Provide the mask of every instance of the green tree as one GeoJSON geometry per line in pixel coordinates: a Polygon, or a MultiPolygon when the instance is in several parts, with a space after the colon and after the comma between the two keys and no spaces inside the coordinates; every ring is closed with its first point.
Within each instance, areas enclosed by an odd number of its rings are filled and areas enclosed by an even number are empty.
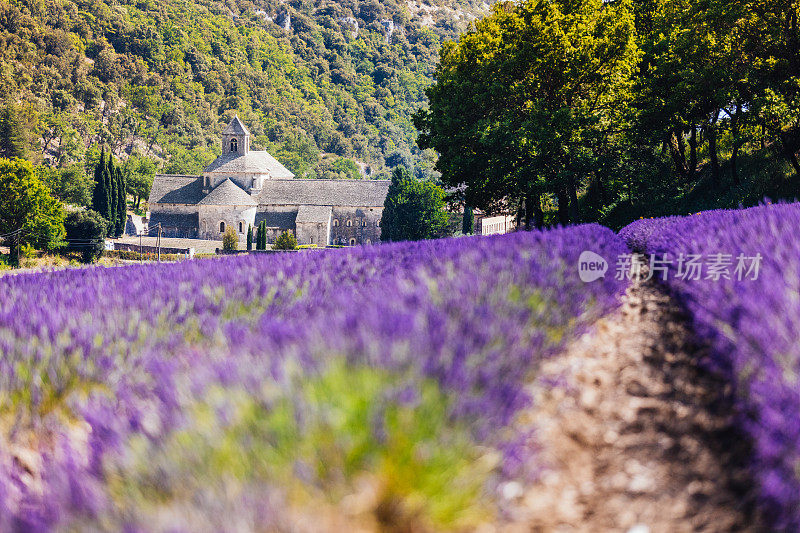
{"type": "Polygon", "coordinates": [[[123,164],[123,170],[126,178],[127,192],[134,198],[134,204],[133,208],[136,210],[140,209],[142,199],[148,199],[157,168],[156,164],[151,158],[134,154],[129,157],[123,164]]]}
{"type": "Polygon", "coordinates": [[[262,220],[259,224],[258,229],[258,243],[256,248],[259,250],[267,250],[266,222],[262,220]]]}
{"type": "Polygon", "coordinates": [[[247,251],[251,251],[253,247],[253,231],[252,227],[249,223],[248,226],[247,237],[246,241],[247,245],[247,251]]]}
{"type": "Polygon", "coordinates": [[[100,214],[88,208],[87,210],[69,212],[64,223],[68,245],[67,250],[80,252],[83,263],[91,263],[97,260],[102,254],[104,250],[104,238],[107,232],[107,222],[100,214]]]}
{"type": "Polygon", "coordinates": [[[449,219],[446,211],[445,194],[444,190],[434,183],[415,180],[406,167],[396,167],[392,173],[392,180],[384,204],[384,209],[381,221],[381,241],[399,241],[428,239],[442,237],[449,219]]]}
{"type": "Polygon", "coordinates": [[[473,209],[468,205],[464,207],[462,223],[462,233],[465,235],[472,234],[474,231],[474,216],[473,209]]]}
{"type": "Polygon", "coordinates": [[[103,149],[99,160],[95,166],[94,173],[94,185],[92,199],[92,209],[99,213],[106,221],[112,220],[110,182],[107,160],[105,156],[105,150],[103,149]]]}
{"type": "Polygon", "coordinates": [[[0,157],[11,159],[16,158],[27,159],[26,141],[17,114],[16,107],[12,104],[8,104],[0,112],[0,157]]]}
{"type": "Polygon", "coordinates": [[[229,251],[233,251],[238,250],[238,236],[232,226],[228,226],[223,236],[223,250],[229,251]]]}
{"type": "Polygon", "coordinates": [[[479,21],[455,43],[446,43],[441,50],[441,62],[435,74],[436,84],[427,90],[430,108],[417,114],[414,121],[421,133],[418,142],[421,148],[432,148],[440,154],[436,167],[444,185],[456,191],[452,196],[486,212],[515,212],[522,204],[529,226],[539,219],[541,193],[557,195],[562,221],[579,220],[577,192],[589,179],[597,162],[619,129],[639,54],[635,40],[634,20],[630,1],[607,2],[592,0],[581,2],[530,0],[515,4],[504,2],[495,5],[491,16],[479,21]]]}
{"type": "Polygon", "coordinates": [[[36,175],[32,166],[29,162],[18,159],[11,160],[0,157],[0,233],[11,250],[12,264],[18,264],[19,256],[19,246],[30,245],[40,249],[53,249],[62,244],[64,235],[64,213],[60,203],[50,193],[49,189],[36,175]]]}
{"type": "Polygon", "coordinates": [[[114,172],[115,176],[115,180],[117,184],[116,189],[117,198],[116,207],[117,210],[115,220],[115,236],[120,236],[124,233],[127,220],[127,185],[124,173],[119,165],[117,165],[114,172]]]}
{"type": "Polygon", "coordinates": [[[38,165],[35,170],[37,175],[48,187],[53,195],[58,199],[64,203],[80,207],[87,207],[91,205],[92,197],[92,181],[86,174],[83,168],[78,165],[70,165],[64,168],[58,169],[49,167],[45,165],[38,165]]]}
{"type": "Polygon", "coordinates": [[[297,249],[298,244],[296,238],[293,233],[285,230],[282,234],[277,237],[273,246],[273,250],[292,250],[297,249]]]}

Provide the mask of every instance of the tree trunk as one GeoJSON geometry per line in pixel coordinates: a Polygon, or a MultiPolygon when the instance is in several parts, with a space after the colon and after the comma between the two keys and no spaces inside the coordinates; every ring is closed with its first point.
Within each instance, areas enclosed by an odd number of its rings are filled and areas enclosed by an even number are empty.
{"type": "Polygon", "coordinates": [[[714,124],[707,125],[707,136],[709,148],[709,152],[711,163],[711,168],[712,182],[714,185],[718,185],[720,180],[720,170],[717,151],[717,133],[714,124]]]}
{"type": "Polygon", "coordinates": [[[692,124],[691,129],[689,140],[690,151],[689,174],[689,178],[693,180],[697,169],[697,128],[695,124],[692,124]]]}
{"type": "Polygon", "coordinates": [[[573,224],[577,224],[580,220],[576,186],[574,180],[570,180],[568,186],[569,200],[570,198],[569,215],[570,219],[573,224]]]}
{"type": "Polygon", "coordinates": [[[686,176],[687,171],[686,162],[681,153],[678,142],[677,135],[672,130],[666,140],[670,154],[674,163],[676,172],[682,176],[686,176]]]}
{"type": "Polygon", "coordinates": [[[557,192],[558,210],[557,214],[558,216],[558,222],[563,226],[569,225],[569,201],[568,194],[566,189],[561,189],[557,192]]]}
{"type": "Polygon", "coordinates": [[[785,133],[781,133],[780,136],[782,146],[785,157],[787,158],[792,165],[799,178],[800,176],[800,163],[797,158],[794,148],[790,143],[785,133]]]}
{"type": "Polygon", "coordinates": [[[526,230],[537,229],[542,229],[544,225],[544,218],[541,206],[541,197],[539,194],[529,193],[525,199],[526,230]]]}
{"type": "Polygon", "coordinates": [[[733,181],[735,185],[739,185],[740,183],[737,166],[737,158],[740,147],[737,141],[734,140],[731,156],[731,170],[733,181]]]}

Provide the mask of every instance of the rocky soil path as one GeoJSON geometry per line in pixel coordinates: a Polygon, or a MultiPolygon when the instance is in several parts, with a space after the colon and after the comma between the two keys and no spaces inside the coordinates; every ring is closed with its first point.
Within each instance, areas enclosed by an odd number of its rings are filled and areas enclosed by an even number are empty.
{"type": "Polygon", "coordinates": [[[593,330],[575,342],[565,354],[543,363],[537,382],[532,385],[535,406],[523,423],[534,427],[541,450],[539,458],[547,467],[540,479],[531,489],[519,495],[510,511],[513,531],[618,531],[636,533],[699,531],[763,531],[746,501],[750,487],[741,465],[745,446],[731,426],[731,407],[722,399],[725,385],[696,366],[703,348],[695,345],[681,310],[654,283],[646,282],[630,287],[621,309],[600,321],[593,330]],[[554,379],[566,385],[551,386],[554,379]]]}

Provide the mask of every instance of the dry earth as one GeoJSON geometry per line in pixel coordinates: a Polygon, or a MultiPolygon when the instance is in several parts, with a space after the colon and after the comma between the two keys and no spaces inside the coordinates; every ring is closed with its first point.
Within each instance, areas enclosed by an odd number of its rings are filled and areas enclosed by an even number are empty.
{"type": "Polygon", "coordinates": [[[538,459],[547,466],[537,484],[525,491],[507,491],[518,494],[509,512],[513,531],[618,531],[636,533],[699,531],[763,531],[747,501],[750,484],[740,464],[747,451],[744,442],[731,427],[731,408],[723,398],[725,385],[696,366],[703,348],[694,344],[682,312],[654,283],[644,282],[629,289],[621,309],[600,321],[565,353],[544,363],[532,388],[534,406],[522,424],[532,425],[541,448],[538,459]],[[567,385],[554,387],[547,383],[555,379],[567,385]]]}

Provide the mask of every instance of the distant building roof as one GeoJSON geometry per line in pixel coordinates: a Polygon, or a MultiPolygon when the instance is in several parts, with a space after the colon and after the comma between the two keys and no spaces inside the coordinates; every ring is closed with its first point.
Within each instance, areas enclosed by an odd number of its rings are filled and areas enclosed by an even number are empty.
{"type": "Polygon", "coordinates": [[[256,226],[263,220],[268,228],[278,228],[286,230],[293,229],[295,226],[295,220],[297,215],[297,211],[291,211],[285,212],[273,211],[263,212],[256,212],[255,222],[256,226]]]}
{"type": "Polygon", "coordinates": [[[268,173],[272,179],[291,179],[295,175],[285,167],[266,151],[251,151],[246,154],[232,153],[227,153],[220,156],[203,170],[203,174],[211,174],[268,173]]]}
{"type": "Polygon", "coordinates": [[[212,190],[205,198],[196,203],[199,205],[233,206],[255,206],[257,205],[250,195],[228,178],[212,190]]]}
{"type": "Polygon", "coordinates": [[[345,207],[382,207],[390,184],[389,180],[341,180],[299,179],[285,180],[275,179],[265,181],[261,192],[258,197],[259,204],[276,205],[340,206],[345,207]]]}
{"type": "Polygon", "coordinates": [[[153,183],[148,201],[149,204],[197,204],[204,196],[202,184],[202,177],[181,175],[156,175],[153,183]]]}
{"type": "Polygon", "coordinates": [[[154,231],[157,225],[161,224],[162,228],[167,228],[196,229],[198,226],[198,213],[181,214],[177,214],[158,212],[152,212],[149,222],[149,235],[155,235],[154,231]]]}
{"type": "Polygon", "coordinates": [[[332,206],[321,206],[301,205],[298,210],[296,220],[296,224],[305,223],[317,223],[326,224],[330,222],[332,211],[332,206]]]}
{"type": "Polygon", "coordinates": [[[239,118],[237,114],[234,117],[222,133],[224,135],[250,135],[249,131],[239,118]]]}

